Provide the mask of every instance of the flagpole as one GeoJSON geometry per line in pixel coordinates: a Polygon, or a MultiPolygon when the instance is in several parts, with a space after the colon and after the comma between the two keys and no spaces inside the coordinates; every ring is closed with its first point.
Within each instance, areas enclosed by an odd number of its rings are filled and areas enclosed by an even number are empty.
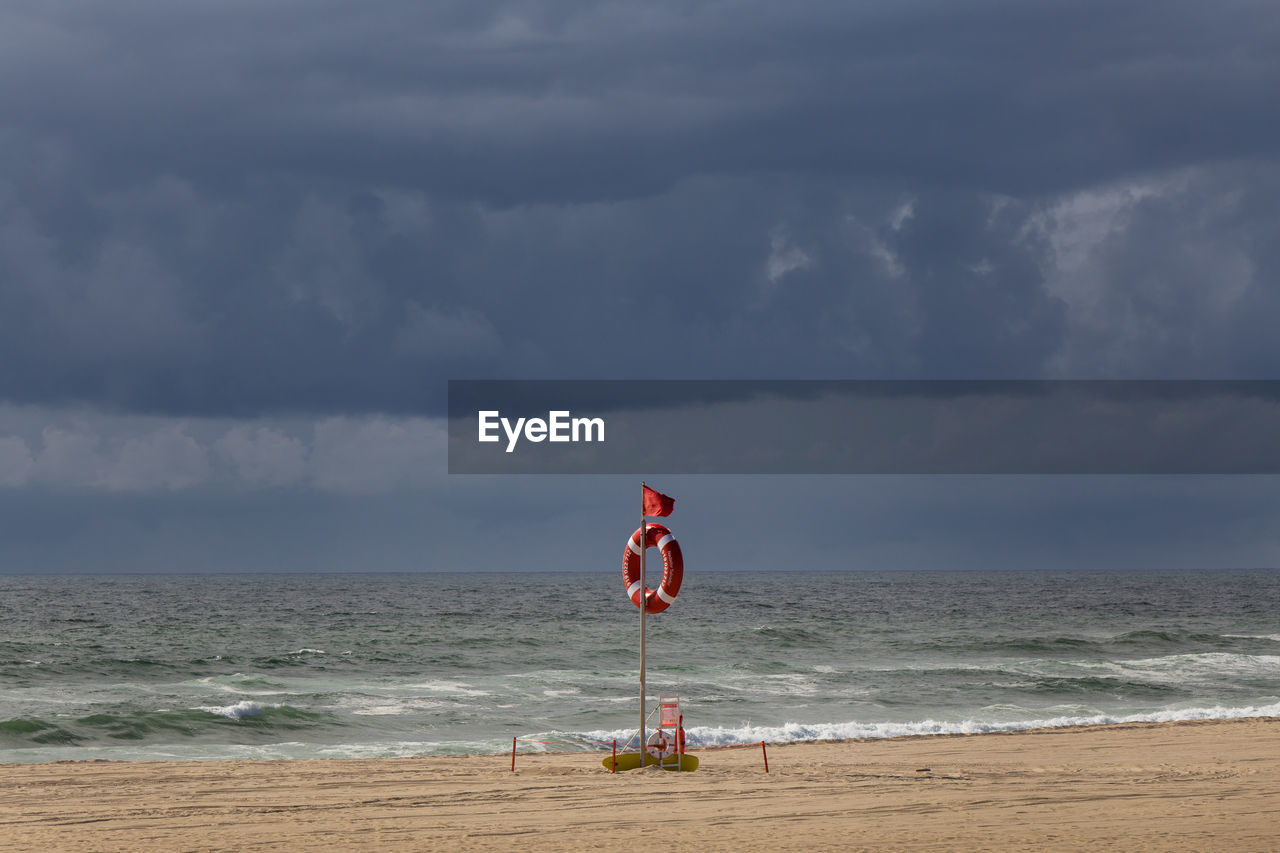
{"type": "Polygon", "coordinates": [[[641,586],[640,624],[640,706],[639,749],[641,756],[640,768],[644,768],[644,758],[646,747],[645,729],[646,725],[645,703],[646,699],[646,660],[645,619],[647,607],[646,555],[647,549],[647,519],[645,515],[644,498],[645,485],[642,480],[642,510],[640,530],[641,542],[640,580],[641,586]]]}

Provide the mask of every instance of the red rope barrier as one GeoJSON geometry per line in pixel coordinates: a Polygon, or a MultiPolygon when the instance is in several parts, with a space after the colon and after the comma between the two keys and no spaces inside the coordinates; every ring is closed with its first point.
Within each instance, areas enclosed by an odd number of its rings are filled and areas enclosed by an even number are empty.
{"type": "MultiPolygon", "coordinates": [[[[546,741],[523,738],[512,738],[518,742],[533,744],[552,745],[575,746],[579,747],[592,746],[601,748],[612,747],[618,741],[576,741],[572,742],[546,741]]],[[[726,744],[722,745],[696,744],[688,748],[702,751],[723,751],[741,749],[753,749],[763,742],[752,742],[744,744],[726,744]]]]}

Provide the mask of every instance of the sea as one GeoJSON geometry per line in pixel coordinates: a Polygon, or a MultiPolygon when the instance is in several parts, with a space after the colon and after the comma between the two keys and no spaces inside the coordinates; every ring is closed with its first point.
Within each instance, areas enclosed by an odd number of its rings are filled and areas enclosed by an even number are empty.
{"type": "MultiPolygon", "coordinates": [[[[0,576],[0,761],[285,759],[463,754],[532,750],[590,750],[627,738],[639,727],[639,612],[626,598],[619,573],[320,574],[0,576]]],[[[1158,572],[864,572],[690,573],[673,607],[646,619],[647,711],[661,696],[679,697],[690,747],[860,737],[1001,731],[1050,726],[1280,715],[1280,571],[1158,572]]]]}

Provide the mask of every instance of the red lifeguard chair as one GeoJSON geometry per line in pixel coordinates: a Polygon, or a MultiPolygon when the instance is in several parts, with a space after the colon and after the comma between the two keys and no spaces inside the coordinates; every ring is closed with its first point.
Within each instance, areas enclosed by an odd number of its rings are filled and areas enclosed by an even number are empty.
{"type": "Polygon", "coordinates": [[[658,763],[665,768],[669,765],[671,769],[680,770],[687,762],[682,758],[685,754],[685,734],[683,724],[683,717],[678,696],[672,697],[660,697],[658,708],[658,726],[649,740],[648,751],[658,759],[658,763]]]}

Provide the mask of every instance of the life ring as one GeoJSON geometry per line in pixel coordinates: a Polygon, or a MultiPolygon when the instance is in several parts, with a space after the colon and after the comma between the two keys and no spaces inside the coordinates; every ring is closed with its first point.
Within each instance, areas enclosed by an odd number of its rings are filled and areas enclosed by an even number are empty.
{"type": "Polygon", "coordinates": [[[643,597],[646,613],[658,613],[664,611],[674,600],[680,589],[683,573],[683,560],[680,545],[667,527],[656,523],[648,523],[644,547],[658,547],[664,561],[662,580],[657,589],[642,589],[640,576],[641,546],[641,532],[639,528],[633,533],[624,550],[623,569],[624,586],[633,603],[639,608],[643,597]]]}
{"type": "Polygon", "coordinates": [[[665,731],[658,729],[651,738],[648,747],[649,752],[661,760],[674,753],[681,755],[686,754],[686,740],[685,731],[681,723],[676,729],[673,739],[669,739],[665,731]]]}
{"type": "Polygon", "coordinates": [[[651,739],[647,750],[661,761],[671,754],[672,746],[665,733],[659,730],[651,739]]]}

